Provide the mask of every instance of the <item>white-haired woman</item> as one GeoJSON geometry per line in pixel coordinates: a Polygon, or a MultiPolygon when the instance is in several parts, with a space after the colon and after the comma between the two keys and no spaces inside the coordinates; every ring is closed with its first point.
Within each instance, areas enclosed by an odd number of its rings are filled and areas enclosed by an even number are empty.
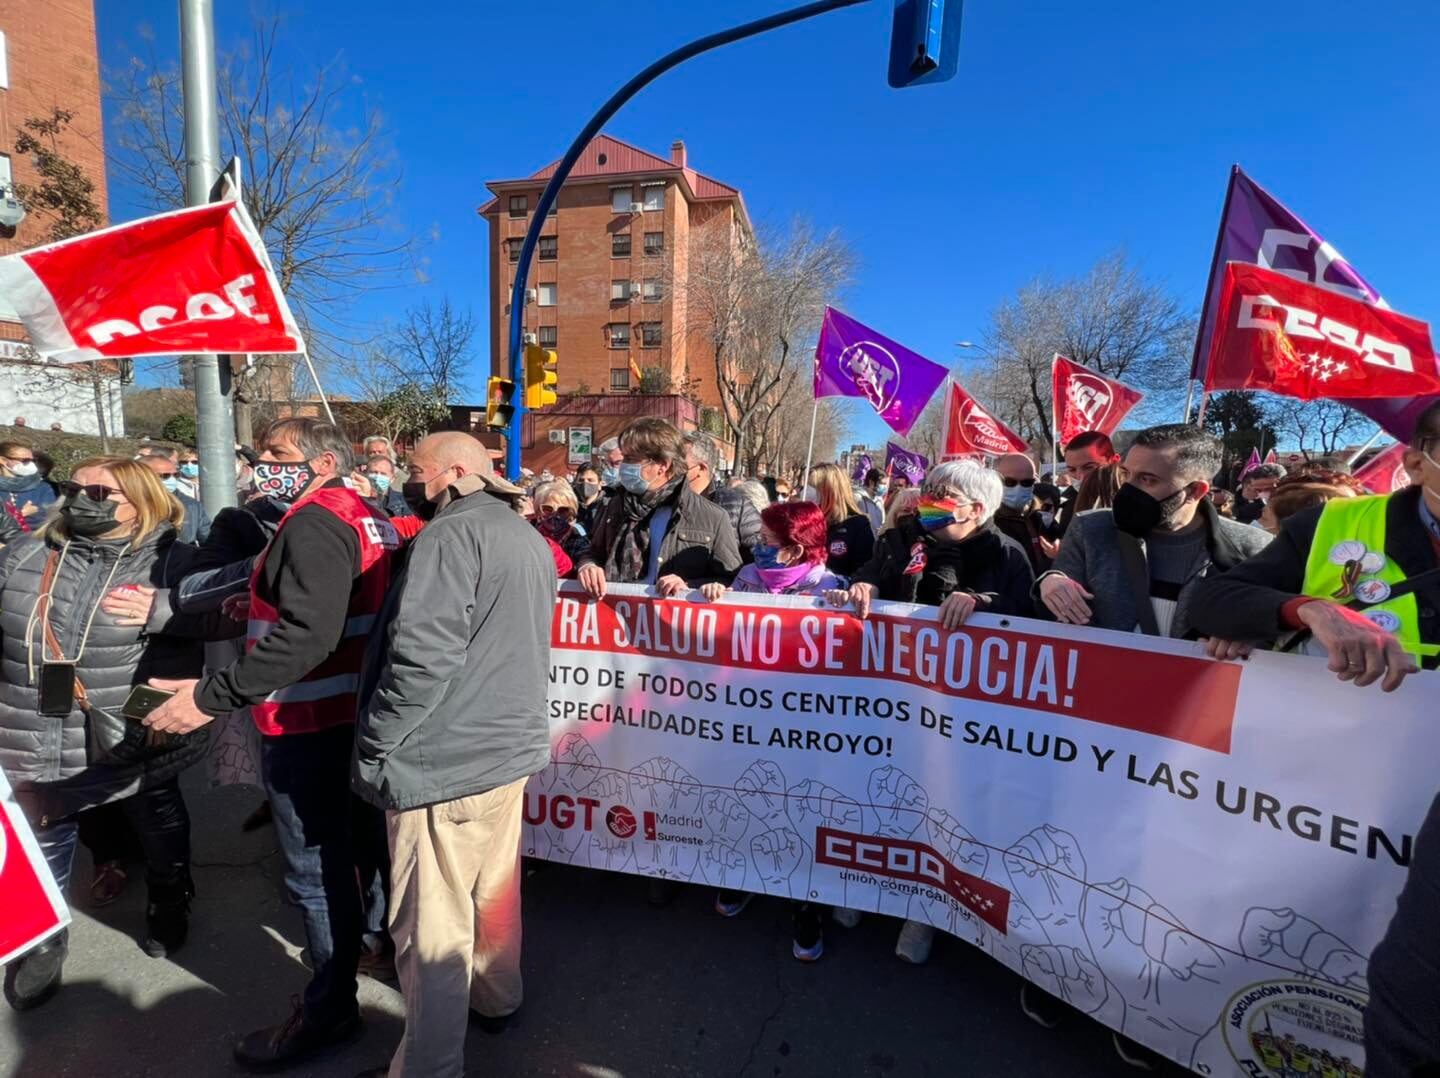
{"type": "MultiPolygon", "coordinates": [[[[850,589],[827,593],[833,605],[854,604],[858,617],[867,618],[874,598],[939,606],[939,620],[947,629],[959,628],[974,611],[1031,617],[1034,574],[1026,551],[996,528],[991,519],[1002,501],[1003,485],[997,472],[970,461],[952,461],[934,466],[925,478],[915,515],[902,515],[878,537],[872,559],[856,572],[850,589]]],[[[918,964],[927,960],[935,929],[921,922],[905,921],[895,949],[901,959],[918,964]]]]}

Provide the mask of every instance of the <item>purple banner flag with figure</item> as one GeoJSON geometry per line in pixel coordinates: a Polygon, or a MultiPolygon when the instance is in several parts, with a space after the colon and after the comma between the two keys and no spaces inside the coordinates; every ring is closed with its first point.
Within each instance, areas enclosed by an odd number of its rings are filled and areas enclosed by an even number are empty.
{"type": "MultiPolygon", "coordinates": [[[[1387,306],[1379,294],[1327,241],[1236,166],[1232,168],[1192,363],[1192,378],[1205,382],[1220,300],[1220,285],[1227,262],[1234,261],[1257,265],[1373,305],[1387,306]]],[[[1341,403],[1371,419],[1401,441],[1409,441],[1419,414],[1439,397],[1406,398],[1338,399],[1341,403]]]]}
{"type": "Polygon", "coordinates": [[[1252,448],[1252,451],[1241,474],[1242,479],[1255,469],[1261,466],[1262,460],[1257,448],[1252,448]]]}
{"type": "Polygon", "coordinates": [[[863,483],[865,475],[873,468],[873,460],[870,454],[862,454],[858,459],[855,464],[851,474],[852,482],[857,484],[863,483]]]}
{"type": "Polygon", "coordinates": [[[827,306],[815,356],[814,397],[845,396],[865,399],[880,418],[899,434],[907,434],[947,374],[946,369],[834,309],[827,306]]]}
{"type": "Polygon", "coordinates": [[[912,485],[918,486],[922,484],[929,467],[929,461],[926,456],[908,450],[892,442],[887,442],[886,472],[888,476],[898,474],[908,479],[912,485]]]}

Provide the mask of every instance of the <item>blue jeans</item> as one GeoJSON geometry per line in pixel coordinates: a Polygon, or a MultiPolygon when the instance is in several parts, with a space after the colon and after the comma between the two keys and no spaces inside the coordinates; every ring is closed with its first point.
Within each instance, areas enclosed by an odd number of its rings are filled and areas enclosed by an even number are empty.
{"type": "Polygon", "coordinates": [[[1437,795],[1415,839],[1409,873],[1387,933],[1372,954],[1369,967],[1370,1000],[1365,1012],[1366,1078],[1407,1078],[1440,1076],[1440,929],[1440,799],[1437,795]]]}
{"type": "Polygon", "coordinates": [[[262,737],[262,777],[271,802],[274,824],[285,863],[284,879],[291,896],[302,911],[313,974],[303,996],[306,1018],[322,1025],[339,1022],[358,1014],[356,974],[365,920],[356,870],[353,811],[350,775],[354,730],[348,724],[313,733],[262,737]]]}

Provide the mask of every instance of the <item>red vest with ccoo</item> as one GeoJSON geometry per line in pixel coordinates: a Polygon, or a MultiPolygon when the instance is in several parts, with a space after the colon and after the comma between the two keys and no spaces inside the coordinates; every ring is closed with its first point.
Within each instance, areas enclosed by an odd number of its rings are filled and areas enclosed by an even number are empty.
{"type": "MultiPolygon", "coordinates": [[[[303,506],[320,506],[347,524],[355,531],[361,556],[360,574],[349,598],[343,634],[335,650],[298,682],[275,691],[250,709],[257,727],[264,736],[309,733],[355,721],[360,670],[366,643],[384,601],[390,583],[392,554],[398,546],[397,534],[389,521],[372,510],[354,491],[344,487],[325,487],[297,501],[279,524],[282,530],[294,512],[303,506]]],[[[247,649],[253,647],[277,625],[278,609],[259,596],[257,586],[269,548],[257,562],[251,578],[247,649]]]]}

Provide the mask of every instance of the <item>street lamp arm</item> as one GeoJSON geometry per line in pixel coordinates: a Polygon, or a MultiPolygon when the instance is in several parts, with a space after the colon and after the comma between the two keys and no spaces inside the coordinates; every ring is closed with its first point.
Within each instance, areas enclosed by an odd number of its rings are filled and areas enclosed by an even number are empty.
{"type": "Polygon", "coordinates": [[[509,336],[509,358],[511,377],[516,383],[516,404],[507,429],[506,471],[509,476],[518,476],[520,469],[520,434],[523,422],[524,357],[522,347],[524,300],[530,261],[537,245],[540,230],[565,181],[585,147],[618,110],[641,89],[663,73],[693,57],[718,47],[835,10],[864,3],[869,0],[817,0],[811,3],[703,37],[681,47],[652,63],[625,84],[601,106],[573,141],[543,190],[522,244],[511,298],[509,336]]]}

